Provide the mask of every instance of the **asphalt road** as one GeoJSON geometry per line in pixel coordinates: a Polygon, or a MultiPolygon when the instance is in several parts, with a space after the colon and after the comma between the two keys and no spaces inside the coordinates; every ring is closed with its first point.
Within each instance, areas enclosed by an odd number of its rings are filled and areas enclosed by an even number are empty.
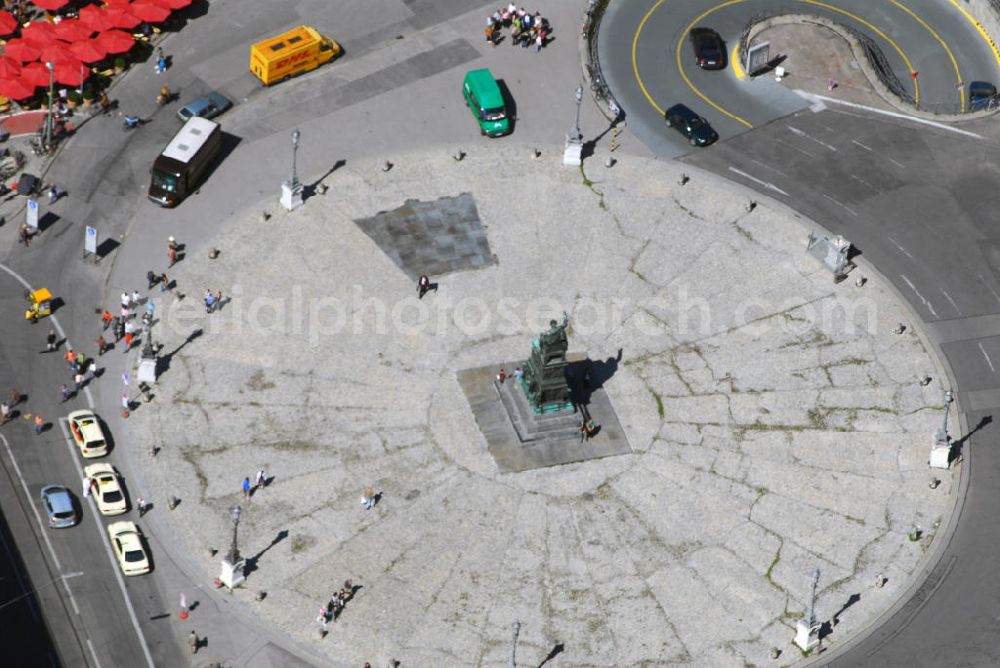
{"type": "Polygon", "coordinates": [[[996,510],[996,484],[1000,471],[1000,454],[992,445],[998,434],[992,420],[1000,408],[1000,338],[996,335],[1000,314],[1000,234],[992,221],[1000,173],[991,158],[998,145],[989,120],[963,126],[964,130],[983,133],[981,138],[835,106],[819,113],[804,111],[687,156],[683,161],[712,170],[784,203],[853,242],[862,255],[889,280],[917,313],[929,338],[950,367],[963,419],[958,449],[972,475],[954,533],[940,557],[893,612],[871,635],[841,648],[834,632],[833,649],[821,662],[834,666],[985,666],[1000,663],[1000,634],[994,621],[1000,617],[1000,584],[995,577],[994,549],[1000,537],[1000,515],[996,510]]]}
{"type": "MultiPolygon", "coordinates": [[[[989,47],[966,19],[947,3],[930,0],[916,0],[905,3],[874,3],[863,0],[839,0],[831,4],[804,0],[749,0],[708,4],[701,0],[611,2],[600,32],[599,50],[604,76],[627,114],[630,129],[659,156],[676,157],[690,150],[686,142],[677,132],[663,133],[662,110],[680,101],[708,119],[724,140],[804,108],[804,103],[791,91],[767,77],[737,80],[731,67],[723,71],[703,71],[696,66],[687,33],[694,25],[714,28],[725,39],[730,57],[748,20],[758,13],[787,11],[822,16],[862,32],[877,42],[903,86],[918,97],[921,107],[936,111],[959,110],[965,88],[956,88],[956,81],[995,80],[996,62],[989,47]],[[915,91],[909,67],[919,72],[915,91]]],[[[781,51],[781,44],[772,45],[772,56],[781,51]]]]}

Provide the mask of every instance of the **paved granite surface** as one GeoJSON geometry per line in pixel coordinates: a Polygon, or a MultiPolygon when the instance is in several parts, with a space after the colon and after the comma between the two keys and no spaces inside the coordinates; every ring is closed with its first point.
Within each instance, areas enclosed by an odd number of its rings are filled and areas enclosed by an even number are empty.
{"type": "Polygon", "coordinates": [[[205,583],[219,574],[208,547],[226,549],[229,505],[241,502],[240,481],[263,466],[275,480],[244,503],[240,545],[255,567],[233,598],[272,625],[348,666],[397,658],[407,666],[505,666],[513,620],[522,622],[518,660],[535,666],[561,644],[554,666],[768,665],[770,647],[782,649],[781,664],[800,657],[790,642],[815,568],[822,569],[816,613],[825,622],[846,605],[828,642],[861,628],[895,601],[953,503],[950,474],[932,491],[926,461],[941,412],[937,370],[916,333],[891,331],[908,316],[874,277],[861,289],[851,280],[837,284],[805,251],[806,221],[764,202],[748,213],[746,195],[699,171],[682,187],[679,166],[631,157],[609,170],[591,160],[586,173],[560,166],[558,147],[533,160],[525,149],[491,141],[456,163],[446,151],[400,156],[387,174],[376,161],[357,161],[326,177],[331,190],[288,215],[270,201],[234,216],[218,239],[219,259],[190,255],[174,271],[187,299],[159,298],[156,337],[173,351],[197,328],[205,333],[173,354],[153,402],[136,410],[129,422],[133,447],[161,446],[158,457],[146,456],[147,498],[161,505],[169,493],[182,499],[169,518],[176,535],[202,560],[205,583]],[[605,384],[634,454],[518,473],[498,473],[457,379],[457,371],[522,357],[531,339],[565,309],[569,312],[571,348],[602,360],[623,349],[623,363],[605,384]],[[353,222],[404,204],[472,194],[497,265],[438,277],[440,290],[417,301],[413,281],[353,222]],[[348,576],[362,587],[324,640],[317,635],[316,611],[348,576]],[[220,312],[206,315],[198,300],[207,288],[232,297],[220,312]],[[365,511],[358,502],[366,484],[382,494],[374,509],[365,511]],[[906,536],[916,524],[924,531],[918,542],[906,536]],[[889,579],[882,590],[871,586],[878,573],[889,579]]]}

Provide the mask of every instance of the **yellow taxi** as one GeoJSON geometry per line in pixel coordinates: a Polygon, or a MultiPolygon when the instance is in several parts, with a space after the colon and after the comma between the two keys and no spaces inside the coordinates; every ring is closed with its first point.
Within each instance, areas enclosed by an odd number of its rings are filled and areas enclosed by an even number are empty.
{"type": "Polygon", "coordinates": [[[124,575],[129,576],[145,574],[150,572],[150,564],[139,529],[133,522],[127,521],[111,523],[107,528],[113,551],[124,575]]]}
{"type": "Polygon", "coordinates": [[[92,458],[105,456],[108,452],[107,443],[100,423],[96,415],[88,410],[80,410],[70,413],[67,417],[72,437],[84,458],[92,458]]]}
{"type": "Polygon", "coordinates": [[[91,492],[98,509],[103,515],[110,516],[122,514],[127,511],[127,502],[118,473],[110,464],[100,463],[85,467],[84,472],[89,481],[91,492]]]}

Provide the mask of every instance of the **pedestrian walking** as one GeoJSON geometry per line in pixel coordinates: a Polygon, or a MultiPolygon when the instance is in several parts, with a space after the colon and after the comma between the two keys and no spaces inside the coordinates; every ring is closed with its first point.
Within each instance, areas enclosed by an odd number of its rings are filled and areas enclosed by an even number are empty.
{"type": "Polygon", "coordinates": [[[246,499],[250,499],[252,491],[250,481],[248,477],[245,477],[242,483],[243,494],[246,499]]]}
{"type": "Polygon", "coordinates": [[[160,286],[161,291],[165,291],[169,290],[170,281],[165,273],[161,274],[159,280],[161,285],[160,286]]]}
{"type": "Polygon", "coordinates": [[[264,469],[260,469],[256,475],[255,484],[255,488],[259,489],[266,486],[266,475],[264,469]]]}
{"type": "Polygon", "coordinates": [[[200,645],[200,641],[195,631],[193,629],[188,636],[188,644],[191,650],[191,654],[196,654],[200,645]]]}
{"type": "Polygon", "coordinates": [[[0,425],[4,424],[11,419],[12,412],[10,406],[5,402],[0,403],[0,425]]]}
{"type": "Polygon", "coordinates": [[[143,497],[139,496],[137,499],[136,505],[138,513],[139,518],[143,517],[147,509],[147,504],[143,497]]]}
{"type": "Polygon", "coordinates": [[[63,194],[63,192],[55,183],[51,183],[48,190],[48,196],[50,205],[54,204],[63,194]]]}
{"type": "Polygon", "coordinates": [[[98,369],[96,362],[92,358],[84,371],[84,379],[86,383],[90,383],[97,375],[98,369]]]}
{"type": "Polygon", "coordinates": [[[361,505],[365,507],[365,509],[370,509],[374,506],[375,502],[375,495],[374,490],[372,486],[366,486],[363,491],[363,495],[361,501],[361,505]]]}
{"type": "Polygon", "coordinates": [[[26,247],[30,246],[30,231],[27,224],[22,224],[19,228],[19,243],[23,243],[26,247]]]}
{"type": "Polygon", "coordinates": [[[221,290],[217,290],[215,294],[215,310],[221,310],[223,297],[221,290]]]}
{"type": "Polygon", "coordinates": [[[328,632],[328,620],[325,608],[321,608],[321,611],[316,620],[320,627],[320,632],[321,636],[326,636],[328,632]]]}
{"type": "Polygon", "coordinates": [[[207,314],[211,314],[214,310],[215,304],[215,297],[210,290],[206,290],[204,301],[206,312],[207,314]]]}
{"type": "Polygon", "coordinates": [[[138,290],[133,290],[130,297],[131,301],[131,307],[134,309],[141,304],[142,299],[141,295],[138,290]]]}
{"type": "Polygon", "coordinates": [[[82,480],[82,496],[85,498],[89,497],[91,489],[91,484],[92,482],[90,478],[84,477],[82,480]]]}
{"type": "Polygon", "coordinates": [[[101,336],[98,336],[95,342],[98,350],[98,355],[102,356],[107,349],[108,343],[102,334],[101,336]]]}
{"type": "Polygon", "coordinates": [[[159,277],[151,270],[147,272],[146,276],[148,284],[147,289],[152,289],[159,281],[159,277]]]}
{"type": "Polygon", "coordinates": [[[69,399],[72,394],[71,390],[69,388],[66,384],[62,384],[60,388],[61,396],[61,403],[65,403],[69,399]]]}
{"type": "Polygon", "coordinates": [[[121,307],[124,309],[128,309],[130,305],[130,298],[128,292],[123,292],[120,299],[121,307]]]}
{"type": "Polygon", "coordinates": [[[82,389],[85,379],[85,378],[81,368],[75,373],[74,378],[75,391],[78,392],[82,389]]]}
{"type": "Polygon", "coordinates": [[[167,61],[163,53],[162,48],[158,47],[157,58],[155,69],[156,74],[158,75],[162,73],[166,70],[167,65],[167,61]]]}
{"type": "Polygon", "coordinates": [[[123,326],[123,330],[125,334],[134,334],[135,330],[135,324],[132,322],[125,322],[123,326]]]}
{"type": "Polygon", "coordinates": [[[129,396],[127,392],[123,392],[122,397],[122,405],[123,411],[129,411],[131,408],[131,402],[129,396]]]}
{"type": "Polygon", "coordinates": [[[116,343],[124,337],[125,331],[125,323],[119,319],[115,327],[115,341],[116,343]]]}
{"type": "Polygon", "coordinates": [[[21,395],[20,391],[15,388],[10,388],[8,395],[8,403],[10,407],[16,406],[21,400],[21,395]]]}
{"type": "Polygon", "coordinates": [[[101,315],[103,325],[103,329],[106,331],[113,321],[113,317],[111,313],[106,309],[104,309],[101,315]]]}
{"type": "Polygon", "coordinates": [[[40,415],[36,414],[34,418],[34,430],[36,435],[40,435],[42,432],[44,424],[44,418],[40,415]]]}
{"type": "Polygon", "coordinates": [[[422,298],[431,288],[431,284],[428,277],[425,275],[420,275],[418,282],[418,299],[422,299],[422,298]]]}
{"type": "Polygon", "coordinates": [[[127,353],[132,346],[133,339],[134,335],[130,332],[126,332],[124,335],[124,350],[123,352],[127,353]]]}
{"type": "Polygon", "coordinates": [[[75,353],[75,362],[78,367],[82,367],[87,357],[82,353],[75,353]]]}
{"type": "Polygon", "coordinates": [[[47,346],[46,351],[51,352],[55,351],[57,347],[57,335],[54,329],[50,329],[48,334],[46,338],[47,346]]]}

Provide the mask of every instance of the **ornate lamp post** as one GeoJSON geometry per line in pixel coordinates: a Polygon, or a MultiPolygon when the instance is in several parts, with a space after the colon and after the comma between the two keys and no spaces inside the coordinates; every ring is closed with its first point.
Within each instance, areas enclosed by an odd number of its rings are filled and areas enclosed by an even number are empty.
{"type": "Polygon", "coordinates": [[[233,524],[233,531],[232,540],[229,552],[222,560],[222,571],[219,579],[227,588],[231,589],[245,581],[244,569],[246,561],[240,556],[237,545],[238,525],[240,520],[241,508],[238,503],[229,509],[233,524]]]}
{"type": "Polygon", "coordinates": [[[811,587],[808,610],[806,618],[798,620],[796,624],[796,635],[794,639],[795,644],[804,652],[809,652],[817,646],[819,642],[819,635],[820,625],[817,623],[815,613],[815,604],[816,590],[820,574],[818,567],[814,572],[811,587]]]}
{"type": "Polygon", "coordinates": [[[297,150],[301,134],[299,130],[296,129],[291,133],[293,153],[291,178],[282,184],[281,204],[286,210],[290,211],[295,209],[303,203],[303,185],[298,181],[296,168],[297,150]]]}
{"type": "Polygon", "coordinates": [[[47,61],[45,64],[49,72],[48,111],[45,124],[45,138],[44,149],[47,151],[51,150],[52,142],[52,135],[54,123],[53,112],[54,82],[54,67],[52,61],[47,61]]]}
{"type": "Polygon", "coordinates": [[[951,442],[948,433],[948,415],[950,411],[950,406],[954,399],[953,390],[949,389],[945,392],[944,399],[944,409],[943,422],[935,434],[929,463],[932,468],[949,468],[951,456],[951,442]]]}
{"type": "Polygon", "coordinates": [[[569,166],[579,166],[582,162],[582,149],[583,147],[582,134],[580,130],[580,111],[583,95],[583,86],[579,84],[575,91],[576,107],[576,117],[575,124],[566,137],[564,153],[563,164],[569,166]]]}

